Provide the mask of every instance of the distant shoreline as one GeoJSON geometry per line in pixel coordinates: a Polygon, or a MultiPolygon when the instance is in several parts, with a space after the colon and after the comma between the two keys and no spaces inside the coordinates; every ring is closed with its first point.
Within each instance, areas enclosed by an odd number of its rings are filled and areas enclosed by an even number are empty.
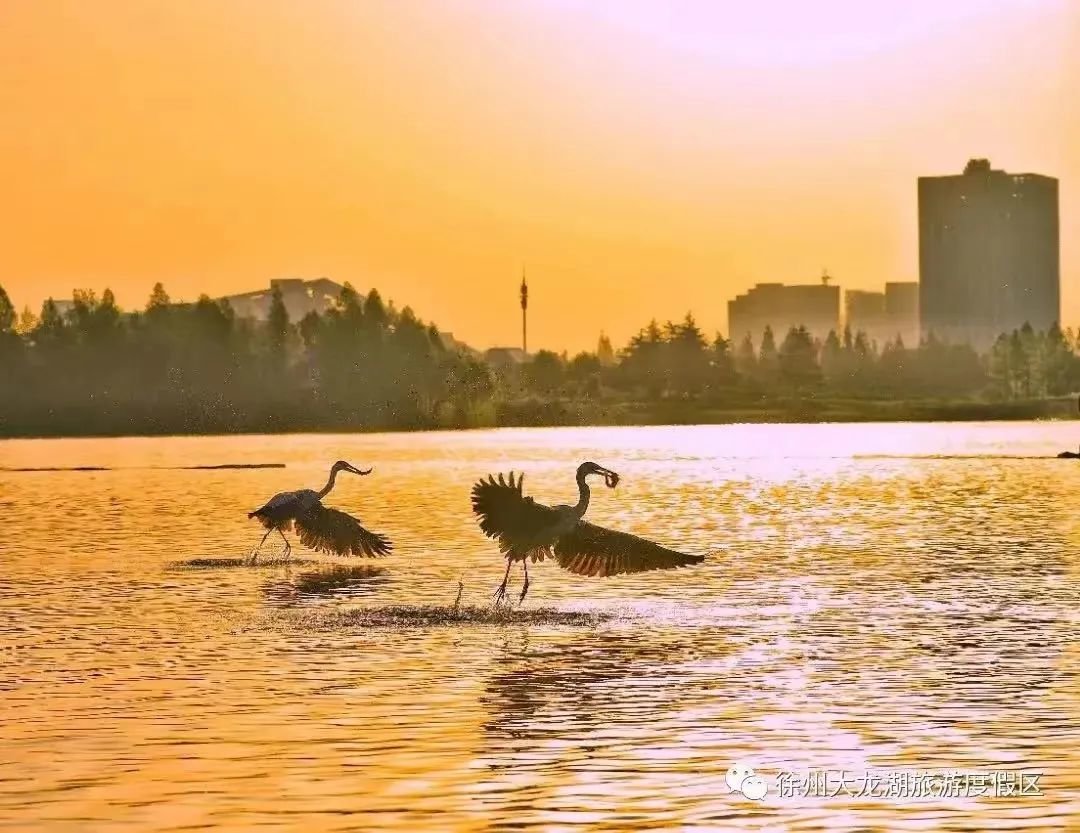
{"type": "Polygon", "coordinates": [[[36,439],[145,438],[196,436],[240,436],[263,435],[410,433],[421,431],[462,431],[510,428],[673,426],[749,424],[816,424],[992,422],[1029,421],[1070,421],[1078,418],[1076,399],[1069,397],[1001,402],[918,400],[909,401],[820,399],[812,397],[730,405],[700,401],[560,400],[524,400],[504,403],[473,425],[400,425],[324,424],[206,424],[190,428],[163,424],[159,430],[148,430],[145,425],[88,426],[86,430],[72,429],[70,421],[62,428],[19,431],[0,425],[0,440],[36,439]]]}

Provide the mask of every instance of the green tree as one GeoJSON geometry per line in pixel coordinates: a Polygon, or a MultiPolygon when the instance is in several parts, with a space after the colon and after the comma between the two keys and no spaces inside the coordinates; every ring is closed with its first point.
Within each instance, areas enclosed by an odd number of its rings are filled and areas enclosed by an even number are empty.
{"type": "Polygon", "coordinates": [[[1075,357],[1065,335],[1056,322],[1050,326],[1042,340],[1041,367],[1041,377],[1044,382],[1044,393],[1053,396],[1059,396],[1070,392],[1075,357]]]}
{"type": "Polygon", "coordinates": [[[616,362],[615,354],[610,339],[601,331],[598,343],[596,356],[601,366],[606,367],[613,366],[616,362]]]}
{"type": "Polygon", "coordinates": [[[774,336],[771,326],[767,325],[764,330],[758,356],[757,373],[760,380],[768,384],[776,382],[779,370],[779,358],[774,336]]]}
{"type": "Polygon", "coordinates": [[[756,378],[757,374],[757,354],[751,336],[748,332],[741,341],[738,351],[735,356],[735,365],[737,372],[747,378],[756,378]]]}
{"type": "Polygon", "coordinates": [[[317,311],[311,310],[301,320],[298,326],[298,330],[304,346],[308,352],[314,349],[322,323],[322,318],[317,311]]]}
{"type": "Polygon", "coordinates": [[[98,299],[93,289],[77,289],[73,291],[72,304],[65,314],[65,318],[68,324],[72,325],[76,331],[82,335],[88,334],[93,328],[93,318],[98,306],[98,299]]]}
{"type": "Polygon", "coordinates": [[[594,397],[600,394],[601,386],[600,381],[603,368],[598,355],[582,352],[576,355],[566,366],[566,376],[574,385],[578,394],[589,397],[594,397]]]}
{"type": "Polygon", "coordinates": [[[21,353],[22,341],[16,329],[16,316],[14,307],[4,289],[0,286],[0,362],[12,362],[16,360],[16,355],[21,353]]]}
{"type": "Polygon", "coordinates": [[[864,331],[858,331],[855,336],[849,356],[850,368],[850,383],[855,390],[866,391],[872,388],[875,366],[877,357],[873,345],[864,331]]]}
{"type": "Polygon", "coordinates": [[[161,282],[154,283],[154,285],[146,306],[146,313],[166,311],[171,303],[170,297],[161,282]]]}
{"type": "Polygon", "coordinates": [[[1016,394],[1015,380],[1012,365],[1012,345],[1010,337],[1003,333],[998,336],[991,349],[988,361],[989,373],[994,392],[1003,398],[1010,399],[1014,398],[1016,394]]]}
{"type": "Polygon", "coordinates": [[[270,305],[267,322],[268,343],[271,364],[279,373],[285,370],[287,362],[287,353],[292,330],[289,313],[284,301],[279,285],[275,284],[272,289],[270,305]]]}
{"type": "Polygon", "coordinates": [[[1009,339],[1009,366],[1013,383],[1013,395],[1029,399],[1032,392],[1033,382],[1032,365],[1029,354],[1030,342],[1029,337],[1015,329],[1009,339]]]}
{"type": "Polygon", "coordinates": [[[979,356],[968,344],[955,345],[942,343],[931,333],[914,353],[913,360],[909,363],[911,384],[907,394],[940,396],[956,398],[972,394],[985,388],[987,379],[983,364],[979,356]]]}
{"type": "Polygon", "coordinates": [[[838,386],[843,381],[845,376],[849,371],[847,358],[838,336],[835,330],[830,330],[823,345],[821,353],[821,368],[824,379],[832,386],[838,386]]]}
{"type": "Polygon", "coordinates": [[[901,338],[898,334],[893,341],[886,342],[877,363],[877,375],[883,385],[888,389],[894,392],[902,391],[908,384],[908,352],[901,338]]]}
{"type": "Polygon", "coordinates": [[[448,386],[451,395],[461,407],[468,407],[487,399],[495,392],[494,383],[489,367],[484,363],[468,356],[455,356],[448,362],[448,386]]]}
{"type": "Polygon", "coordinates": [[[552,394],[560,388],[564,380],[564,368],[563,363],[558,354],[547,350],[539,350],[525,367],[525,376],[528,387],[536,392],[544,394],[552,394]]]}
{"type": "Polygon", "coordinates": [[[659,325],[654,319],[648,326],[633,337],[624,353],[621,365],[624,377],[630,386],[644,388],[651,398],[659,398],[665,389],[666,351],[667,345],[659,325]]]}
{"type": "Polygon", "coordinates": [[[711,386],[721,388],[733,385],[736,380],[735,358],[732,351],[730,342],[717,331],[712,345],[710,358],[711,368],[711,386]]]}
{"type": "Polygon", "coordinates": [[[1045,388],[1044,381],[1041,377],[1040,357],[1041,349],[1040,338],[1034,331],[1030,323],[1025,322],[1020,329],[1020,336],[1023,346],[1023,350],[1027,366],[1027,374],[1028,382],[1026,396],[1032,396],[1041,395],[1045,388]]]}
{"type": "Polygon", "coordinates": [[[601,368],[601,362],[597,355],[586,352],[580,352],[571,360],[567,366],[567,372],[570,379],[580,382],[585,380],[599,373],[601,368]]]}
{"type": "Polygon", "coordinates": [[[780,377],[798,390],[817,385],[821,379],[821,372],[817,362],[816,349],[812,338],[804,326],[790,328],[781,346],[778,357],[780,377]]]}
{"type": "Polygon", "coordinates": [[[309,358],[309,376],[313,381],[322,406],[334,422],[345,425],[358,420],[371,420],[373,407],[379,393],[373,386],[369,370],[369,348],[368,327],[362,299],[350,283],[346,282],[333,306],[324,316],[314,343],[314,355],[309,358]]]}
{"type": "Polygon", "coordinates": [[[677,395],[688,396],[698,393],[707,384],[710,374],[710,360],[707,343],[692,314],[688,313],[680,324],[667,323],[665,330],[666,351],[664,351],[665,371],[669,389],[677,395]]]}
{"type": "Polygon", "coordinates": [[[15,330],[16,318],[14,307],[4,289],[0,286],[0,424],[11,418],[12,413],[18,406],[15,400],[19,398],[12,394],[18,388],[23,370],[23,340],[15,330]]]}
{"type": "Polygon", "coordinates": [[[372,329],[380,329],[386,327],[389,322],[389,316],[380,294],[374,287],[369,293],[364,303],[364,308],[365,316],[372,329]]]}
{"type": "Polygon", "coordinates": [[[48,341],[59,337],[65,325],[63,318],[59,312],[54,300],[50,298],[43,303],[41,312],[34,333],[34,341],[39,343],[43,340],[48,341]]]}
{"type": "Polygon", "coordinates": [[[16,320],[16,314],[15,309],[7,293],[1,285],[0,288],[0,333],[10,333],[14,332],[16,320]]]}
{"type": "Polygon", "coordinates": [[[37,325],[37,318],[31,310],[29,306],[24,307],[15,330],[22,336],[27,336],[31,334],[37,325]]]}

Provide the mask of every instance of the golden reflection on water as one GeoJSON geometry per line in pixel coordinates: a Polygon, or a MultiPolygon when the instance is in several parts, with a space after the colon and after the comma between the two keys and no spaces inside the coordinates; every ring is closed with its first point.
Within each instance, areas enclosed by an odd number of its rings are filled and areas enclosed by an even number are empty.
{"type": "Polygon", "coordinates": [[[11,829],[598,830],[1071,830],[1080,814],[1079,527],[1074,508],[1080,469],[1051,455],[1077,444],[1069,424],[815,426],[526,430],[446,434],[18,441],[0,443],[0,506],[5,522],[0,579],[0,749],[0,825],[11,829]],[[591,581],[540,564],[524,613],[498,618],[470,612],[489,603],[502,563],[468,514],[470,483],[490,471],[525,470],[527,491],[554,503],[573,497],[573,468],[591,458],[623,475],[619,489],[596,494],[591,519],[711,556],[699,569],[591,581]],[[245,513],[279,490],[321,485],[328,464],[341,457],[376,470],[369,479],[343,479],[329,500],[395,540],[392,558],[361,562],[322,558],[297,548],[292,564],[239,565],[261,534],[245,513]],[[773,785],[783,770],[1020,770],[1042,773],[1042,797],[916,799],[767,797],[761,804],[728,793],[723,776],[734,761],[748,762],[773,785]],[[285,469],[183,469],[221,464],[285,463],[285,469]],[[11,469],[77,466],[108,470],[16,472],[11,469]],[[439,618],[453,603],[463,583],[457,619],[439,618]]]}

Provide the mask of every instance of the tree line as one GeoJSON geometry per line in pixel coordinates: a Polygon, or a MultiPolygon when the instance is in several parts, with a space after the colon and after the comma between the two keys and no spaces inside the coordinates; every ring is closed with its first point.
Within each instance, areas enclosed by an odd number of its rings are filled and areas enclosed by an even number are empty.
{"type": "Polygon", "coordinates": [[[490,366],[477,355],[447,347],[434,324],[425,323],[408,307],[398,310],[373,289],[364,296],[347,284],[331,309],[292,321],[278,289],[273,290],[266,322],[238,317],[228,303],[203,296],[193,303],[175,303],[158,283],[141,311],[121,311],[111,292],[76,291],[64,313],[49,299],[38,314],[17,312],[0,287],[0,435],[136,434],[433,428],[545,421],[540,403],[621,401],[701,401],[720,406],[786,397],[1026,399],[1062,395],[1080,387],[1077,337],[1056,327],[1037,333],[1029,326],[1001,336],[987,355],[929,338],[909,348],[898,339],[879,347],[862,334],[845,330],[817,340],[803,327],[792,328],[779,339],[767,328],[756,343],[748,336],[734,344],[718,333],[709,340],[689,313],[681,322],[649,322],[618,351],[602,336],[596,350],[572,356],[541,350],[523,364],[490,366]]]}
{"type": "Polygon", "coordinates": [[[121,312],[111,292],[75,291],[70,309],[61,314],[53,300],[46,301],[37,317],[24,312],[17,322],[10,299],[0,287],[0,432],[7,434],[139,434],[428,427],[469,423],[470,409],[493,395],[491,373],[479,360],[446,348],[435,326],[421,321],[408,306],[399,311],[384,302],[376,289],[363,296],[347,284],[331,310],[292,322],[279,290],[274,290],[267,322],[238,318],[228,303],[203,296],[193,303],[173,303],[162,285],[156,284],[142,312],[121,312]]]}
{"type": "Polygon", "coordinates": [[[1000,337],[989,353],[982,356],[967,344],[948,344],[931,336],[908,348],[899,337],[880,346],[862,332],[830,331],[824,339],[815,338],[805,327],[792,327],[779,340],[767,326],[756,343],[749,334],[735,344],[717,332],[710,341],[689,313],[683,321],[660,324],[654,320],[636,334],[614,360],[602,362],[603,343],[595,354],[583,353],[571,359],[541,350],[523,370],[526,386],[545,394],[561,391],[569,395],[605,388],[651,399],[696,398],[717,401],[798,395],[802,396],[909,399],[961,399],[1014,400],[1060,396],[1080,388],[1080,342],[1071,331],[1065,332],[1055,325],[1045,332],[1035,332],[1029,325],[1000,337]]]}

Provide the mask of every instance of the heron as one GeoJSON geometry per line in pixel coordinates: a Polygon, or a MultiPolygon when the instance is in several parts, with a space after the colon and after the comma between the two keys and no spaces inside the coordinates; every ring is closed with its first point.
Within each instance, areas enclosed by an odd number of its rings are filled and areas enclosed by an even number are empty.
{"type": "Polygon", "coordinates": [[[576,470],[579,499],[575,505],[546,506],[523,494],[523,473],[516,478],[511,471],[508,480],[500,473],[497,480],[492,474],[476,483],[472,491],[472,505],[482,531],[497,542],[508,563],[502,583],[495,593],[496,604],[505,597],[511,567],[514,562],[522,562],[524,570],[524,582],[519,600],[523,601],[529,589],[528,560],[539,561],[553,557],[562,568],[579,575],[598,577],[680,567],[701,563],[705,556],[681,553],[634,535],[597,526],[582,520],[589,506],[591,492],[587,477],[601,474],[607,487],[613,489],[620,483],[618,474],[593,462],[584,462],[576,470]]]}
{"type": "Polygon", "coordinates": [[[318,551],[344,556],[349,555],[382,556],[390,553],[393,544],[385,537],[369,531],[362,526],[357,519],[346,513],[323,505],[322,500],[334,488],[338,473],[342,471],[362,476],[370,475],[373,469],[362,470],[343,460],[339,460],[331,467],[328,481],[321,491],[306,489],[276,494],[262,507],[248,514],[248,518],[257,518],[267,531],[251,555],[249,563],[254,564],[259,551],[268,536],[277,530],[286,546],[285,555],[288,560],[292,547],[285,533],[295,528],[302,544],[318,551]]]}

